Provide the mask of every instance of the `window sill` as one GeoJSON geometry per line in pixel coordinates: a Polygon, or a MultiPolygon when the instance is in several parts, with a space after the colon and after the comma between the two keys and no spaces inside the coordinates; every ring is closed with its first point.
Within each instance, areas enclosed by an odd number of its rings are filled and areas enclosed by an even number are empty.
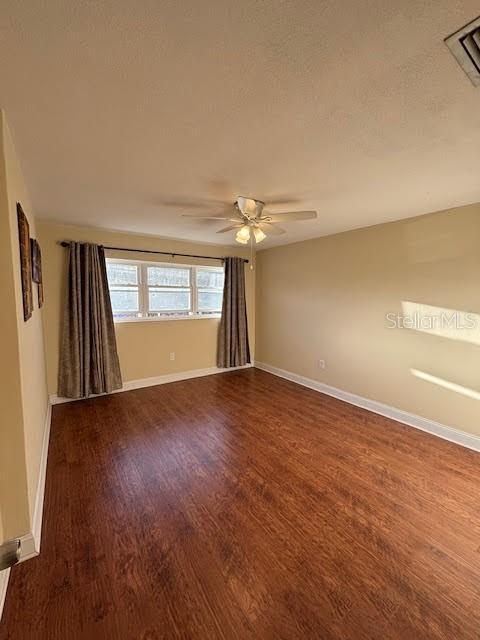
{"type": "Polygon", "coordinates": [[[142,323],[173,321],[205,320],[216,319],[221,318],[221,314],[213,314],[215,315],[201,316],[203,315],[189,316],[149,317],[121,318],[114,318],[114,324],[142,323]]]}

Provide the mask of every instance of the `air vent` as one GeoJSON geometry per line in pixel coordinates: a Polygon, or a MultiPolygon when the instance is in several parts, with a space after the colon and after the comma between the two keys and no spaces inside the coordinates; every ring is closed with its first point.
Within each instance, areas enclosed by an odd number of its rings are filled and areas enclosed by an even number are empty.
{"type": "Polygon", "coordinates": [[[480,86],[480,17],[445,39],[446,44],[462,68],[475,86],[480,86]]]}

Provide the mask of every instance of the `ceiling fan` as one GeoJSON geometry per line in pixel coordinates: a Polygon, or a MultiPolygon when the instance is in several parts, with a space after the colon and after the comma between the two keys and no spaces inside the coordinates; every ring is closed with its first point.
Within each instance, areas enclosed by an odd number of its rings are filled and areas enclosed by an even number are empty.
{"type": "Polygon", "coordinates": [[[217,231],[217,233],[225,233],[230,231],[237,230],[235,238],[238,243],[247,244],[254,241],[258,244],[264,240],[268,234],[281,235],[287,231],[277,226],[277,223],[313,219],[317,217],[317,211],[297,211],[278,213],[270,213],[264,210],[265,203],[260,200],[239,196],[233,205],[233,211],[231,215],[212,215],[208,216],[196,215],[183,215],[188,218],[224,220],[234,223],[217,231]]]}

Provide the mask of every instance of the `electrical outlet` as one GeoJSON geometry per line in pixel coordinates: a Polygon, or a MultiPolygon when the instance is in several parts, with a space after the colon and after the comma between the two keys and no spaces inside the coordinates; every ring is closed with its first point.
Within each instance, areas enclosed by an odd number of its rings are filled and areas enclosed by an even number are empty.
{"type": "Polygon", "coordinates": [[[171,352],[170,355],[170,361],[174,361],[175,359],[175,352],[171,352]]]}
{"type": "Polygon", "coordinates": [[[319,359],[317,363],[319,369],[324,369],[326,368],[326,364],[325,360],[321,359],[319,359]]]}

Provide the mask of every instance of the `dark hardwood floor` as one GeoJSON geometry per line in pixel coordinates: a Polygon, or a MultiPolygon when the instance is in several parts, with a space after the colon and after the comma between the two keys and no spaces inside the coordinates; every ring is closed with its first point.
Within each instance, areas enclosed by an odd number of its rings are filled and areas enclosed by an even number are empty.
{"type": "Polygon", "coordinates": [[[180,639],[459,640],[480,639],[480,455],[255,369],[158,386],[54,407],[47,480],[41,556],[13,569],[0,631],[0,640],[129,640],[180,639]]]}

